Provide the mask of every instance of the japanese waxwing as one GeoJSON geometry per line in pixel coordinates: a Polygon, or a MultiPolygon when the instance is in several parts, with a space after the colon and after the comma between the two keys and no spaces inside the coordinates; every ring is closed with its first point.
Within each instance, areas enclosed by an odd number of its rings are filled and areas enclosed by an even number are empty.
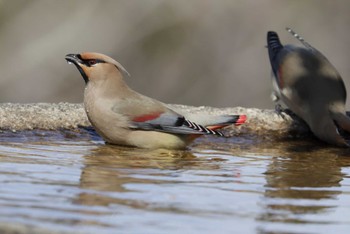
{"type": "Polygon", "coordinates": [[[285,29],[302,43],[304,47],[299,47],[292,45],[282,45],[277,34],[271,30],[267,34],[267,44],[270,61],[274,77],[272,79],[274,92],[273,93],[275,103],[281,101],[288,108],[307,123],[314,135],[324,142],[338,146],[349,146],[345,140],[339,134],[338,127],[350,133],[350,120],[345,113],[346,89],[343,80],[335,68],[322,53],[315,49],[291,29],[285,29]]]}
{"type": "MultiPolygon", "coordinates": [[[[183,149],[192,141],[197,137],[206,134],[220,136],[225,136],[222,132],[215,130],[232,124],[237,125],[243,124],[246,119],[246,115],[232,115],[214,116],[210,122],[210,126],[205,127],[188,120],[183,116],[168,108],[164,103],[140,94],[129,88],[123,79],[124,75],[129,75],[125,68],[119,63],[113,59],[105,55],[97,53],[84,53],[80,54],[68,54],[65,58],[68,63],[72,63],[77,67],[83,78],[86,84],[84,95],[84,107],[89,120],[96,130],[107,143],[129,146],[144,148],[152,148],[183,149]]],[[[203,116],[206,122],[208,122],[208,116],[203,116]]]]}

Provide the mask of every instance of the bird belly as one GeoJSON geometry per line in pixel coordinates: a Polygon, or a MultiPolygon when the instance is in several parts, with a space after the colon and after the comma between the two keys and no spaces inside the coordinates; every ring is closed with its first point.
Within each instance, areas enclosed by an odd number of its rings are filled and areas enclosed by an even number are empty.
{"type": "Polygon", "coordinates": [[[128,145],[137,147],[141,148],[158,149],[156,148],[175,149],[182,149],[186,148],[187,144],[193,139],[188,138],[188,136],[184,135],[178,135],[170,134],[162,132],[150,131],[145,131],[138,130],[134,131],[130,131],[127,137],[127,141],[128,145]]]}
{"type": "Polygon", "coordinates": [[[86,113],[90,122],[96,131],[106,142],[123,145],[127,145],[126,137],[129,131],[127,118],[124,116],[116,113],[111,110],[110,106],[105,101],[104,105],[98,105],[92,102],[88,103],[85,102],[84,105],[86,113]]]}

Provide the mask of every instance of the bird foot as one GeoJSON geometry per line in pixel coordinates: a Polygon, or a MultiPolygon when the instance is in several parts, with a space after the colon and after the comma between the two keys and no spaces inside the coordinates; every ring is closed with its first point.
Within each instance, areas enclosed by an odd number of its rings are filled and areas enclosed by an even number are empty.
{"type": "Polygon", "coordinates": [[[285,120],[286,120],[287,115],[288,116],[292,118],[293,118],[295,114],[289,109],[285,108],[283,108],[280,104],[276,104],[275,107],[275,112],[285,120]]]}

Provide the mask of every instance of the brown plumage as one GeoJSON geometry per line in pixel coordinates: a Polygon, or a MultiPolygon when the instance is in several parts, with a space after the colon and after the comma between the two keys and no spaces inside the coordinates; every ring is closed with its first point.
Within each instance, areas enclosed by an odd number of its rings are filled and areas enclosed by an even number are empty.
{"type": "Polygon", "coordinates": [[[273,82],[275,101],[280,101],[288,107],[293,112],[306,122],[316,137],[330,144],[341,146],[348,146],[348,144],[338,133],[337,125],[348,132],[350,132],[350,120],[345,113],[346,89],[342,78],[334,67],[323,54],[314,48],[292,30],[288,28],[286,29],[304,45],[304,47],[299,47],[292,45],[282,45],[277,34],[271,31],[267,33],[267,40],[269,56],[274,77],[273,82]]]}
{"type": "MultiPolygon", "coordinates": [[[[113,59],[105,55],[96,53],[84,53],[80,54],[70,54],[66,56],[66,60],[77,67],[85,81],[86,85],[84,96],[84,105],[88,118],[96,130],[103,138],[106,142],[114,144],[131,146],[143,148],[156,148],[183,149],[194,139],[199,136],[205,134],[224,136],[224,134],[213,129],[221,128],[231,124],[239,125],[245,122],[246,117],[243,115],[233,115],[215,116],[209,121],[211,126],[207,128],[189,121],[183,116],[170,109],[163,103],[140,94],[130,89],[124,81],[123,75],[129,75],[122,65],[113,59]]],[[[208,122],[208,116],[204,117],[208,122]]]]}

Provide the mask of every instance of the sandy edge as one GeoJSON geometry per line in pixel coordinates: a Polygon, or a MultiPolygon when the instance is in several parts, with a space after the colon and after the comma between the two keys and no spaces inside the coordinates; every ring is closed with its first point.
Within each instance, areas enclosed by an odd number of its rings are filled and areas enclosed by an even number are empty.
{"type": "MultiPolygon", "coordinates": [[[[90,124],[87,118],[82,104],[64,103],[33,103],[29,104],[9,103],[2,103],[0,106],[0,130],[8,130],[15,131],[39,129],[46,130],[71,129],[76,129],[80,127],[88,127],[90,124]]],[[[236,107],[222,108],[217,108],[204,106],[196,107],[190,106],[169,104],[169,107],[191,120],[195,122],[200,116],[207,115],[236,114],[246,114],[248,119],[245,124],[239,127],[232,126],[227,128],[232,134],[246,132],[257,134],[264,134],[268,132],[272,132],[278,134],[283,134],[288,131],[304,131],[305,129],[294,123],[292,119],[288,116],[282,117],[273,110],[268,110],[253,108],[236,107]]]]}

